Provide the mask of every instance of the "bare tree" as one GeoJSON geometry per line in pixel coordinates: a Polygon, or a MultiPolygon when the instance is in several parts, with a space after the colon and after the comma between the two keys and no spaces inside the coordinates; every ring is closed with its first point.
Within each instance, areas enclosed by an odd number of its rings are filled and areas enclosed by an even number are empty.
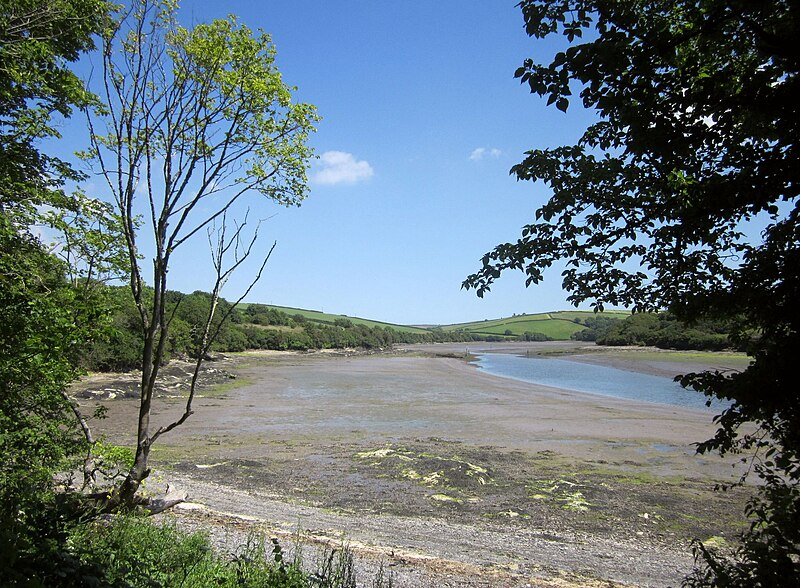
{"type": "MultiPolygon", "coordinates": [[[[275,63],[275,49],[269,36],[261,32],[255,35],[233,17],[185,29],[176,20],[177,3],[171,0],[133,0],[129,9],[110,24],[103,40],[103,77],[99,92],[106,106],[88,114],[93,148],[86,155],[104,179],[121,217],[131,271],[130,285],[140,318],[144,345],[136,452],[133,466],[111,498],[111,506],[134,504],[140,483],[149,475],[148,458],[153,441],[183,423],[192,413],[192,402],[200,365],[218,330],[214,319],[221,288],[233,271],[257,251],[258,228],[246,234],[247,212],[235,219],[243,198],[256,196],[288,206],[298,205],[307,193],[306,174],[312,152],[305,142],[318,119],[313,105],[292,102],[292,89],[284,84],[275,63]],[[154,428],[151,423],[153,396],[173,314],[166,304],[168,270],[176,250],[207,232],[215,271],[211,307],[200,342],[194,378],[184,412],[178,420],[154,428]],[[145,250],[152,261],[152,297],[147,288],[143,262],[145,250]]],[[[250,288],[260,276],[268,255],[263,259],[250,288]]]]}

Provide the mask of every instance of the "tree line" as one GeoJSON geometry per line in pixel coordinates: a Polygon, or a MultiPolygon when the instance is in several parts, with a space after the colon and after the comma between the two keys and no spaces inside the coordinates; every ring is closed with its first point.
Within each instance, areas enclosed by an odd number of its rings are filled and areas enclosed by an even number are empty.
{"type": "MultiPolygon", "coordinates": [[[[422,331],[412,331],[377,325],[371,326],[343,317],[327,322],[312,320],[299,313],[290,313],[262,304],[250,304],[238,306],[221,297],[216,302],[211,326],[218,332],[206,352],[239,352],[247,350],[285,350],[295,351],[354,348],[370,350],[387,349],[397,344],[483,341],[505,339],[437,328],[422,331]]],[[[143,344],[139,324],[138,311],[127,287],[101,285],[96,288],[108,315],[108,326],[104,333],[87,342],[75,357],[83,369],[94,371],[127,371],[141,368],[143,344]]],[[[178,357],[195,359],[202,348],[203,329],[214,300],[210,293],[199,291],[188,294],[175,291],[168,291],[166,311],[170,316],[169,335],[165,343],[163,362],[178,357]]]]}
{"type": "Polygon", "coordinates": [[[660,313],[635,313],[623,319],[612,317],[599,316],[586,318],[583,322],[586,328],[572,335],[572,339],[583,341],[595,341],[598,345],[613,346],[651,346],[663,349],[720,351],[726,349],[740,349],[730,337],[730,324],[726,321],[707,319],[688,325],[680,320],[671,312],[665,311],[660,313]]]}
{"type": "MultiPolygon", "coordinates": [[[[397,329],[387,326],[371,326],[343,317],[322,321],[257,303],[235,306],[229,300],[219,297],[211,326],[219,330],[207,352],[239,352],[249,350],[267,350],[296,351],[355,348],[370,350],[388,349],[397,344],[486,341],[548,341],[552,338],[534,331],[515,336],[509,331],[504,335],[478,334],[460,330],[429,329],[423,332],[397,329]]],[[[732,348],[726,324],[709,320],[689,327],[668,312],[632,314],[624,319],[599,315],[583,319],[584,329],[574,334],[572,339],[612,346],[643,345],[669,349],[717,350],[732,348]]],[[[82,368],[92,371],[127,371],[141,368],[143,343],[139,328],[137,308],[127,287],[96,285],[95,293],[110,314],[108,328],[102,335],[94,338],[78,353],[76,359],[82,368]]],[[[201,347],[203,328],[213,303],[212,294],[200,291],[187,294],[170,290],[166,295],[167,313],[171,316],[163,361],[178,357],[195,359],[201,347]]]]}

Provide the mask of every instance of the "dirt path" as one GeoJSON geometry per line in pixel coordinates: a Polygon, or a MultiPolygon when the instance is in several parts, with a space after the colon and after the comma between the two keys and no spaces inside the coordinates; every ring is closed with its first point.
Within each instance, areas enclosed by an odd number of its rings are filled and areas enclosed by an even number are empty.
{"type": "MultiPolygon", "coordinates": [[[[240,386],[199,399],[195,416],[154,450],[153,461],[165,470],[165,478],[185,488],[206,510],[177,510],[182,525],[211,529],[219,546],[231,549],[256,527],[286,539],[301,535],[310,546],[343,538],[355,546],[369,573],[383,561],[394,573],[396,586],[608,586],[608,581],[643,586],[676,586],[691,566],[690,539],[730,538],[740,525],[745,492],[713,493],[714,481],[729,481],[738,474],[728,462],[695,456],[690,443],[706,438],[713,429],[709,413],[590,396],[488,376],[459,359],[426,356],[417,348],[401,355],[344,357],[327,355],[268,354],[245,356],[214,367],[220,373],[235,372],[240,386]]],[[[118,441],[131,440],[135,402],[128,400],[108,401],[109,419],[103,423],[106,434],[118,441]]],[[[155,420],[166,419],[179,409],[179,398],[162,398],[155,420]]],[[[668,358],[658,356],[659,369],[668,369],[668,358]]],[[[439,354],[456,352],[437,346],[439,354]]]]}

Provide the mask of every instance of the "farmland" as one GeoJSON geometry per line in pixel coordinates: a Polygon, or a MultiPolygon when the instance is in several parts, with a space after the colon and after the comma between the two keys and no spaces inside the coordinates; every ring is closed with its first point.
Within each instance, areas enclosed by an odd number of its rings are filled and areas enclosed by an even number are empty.
{"type": "MultiPolygon", "coordinates": [[[[442,326],[444,331],[461,331],[480,336],[511,336],[518,337],[530,333],[540,333],[554,340],[569,340],[571,335],[585,328],[584,322],[588,318],[592,318],[597,316],[593,311],[559,311],[557,312],[515,315],[511,317],[442,326]]],[[[631,314],[626,311],[604,311],[603,316],[622,319],[631,314]]]]}

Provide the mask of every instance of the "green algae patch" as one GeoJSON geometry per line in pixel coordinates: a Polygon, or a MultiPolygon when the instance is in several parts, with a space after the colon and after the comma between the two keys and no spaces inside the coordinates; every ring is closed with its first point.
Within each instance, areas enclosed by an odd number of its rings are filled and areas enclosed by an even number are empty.
{"type": "Polygon", "coordinates": [[[464,502],[462,499],[444,494],[435,494],[430,496],[430,499],[439,502],[446,502],[460,504],[464,502]]]}
{"type": "MultiPolygon", "coordinates": [[[[476,491],[495,483],[488,467],[465,459],[458,455],[445,456],[426,451],[412,451],[402,446],[388,445],[379,448],[358,452],[354,454],[356,460],[380,471],[377,476],[409,481],[426,488],[440,488],[460,497],[459,501],[470,501],[476,491]]],[[[440,494],[445,497],[450,494],[440,494]]]]}
{"type": "Polygon", "coordinates": [[[494,519],[507,519],[511,520],[516,519],[527,520],[531,518],[530,515],[513,509],[509,509],[504,511],[496,512],[483,513],[483,518],[494,519]]]}
{"type": "Polygon", "coordinates": [[[717,550],[726,548],[729,545],[727,540],[723,537],[719,536],[712,536],[701,542],[703,546],[709,549],[713,549],[717,550]]]}
{"type": "Polygon", "coordinates": [[[238,377],[232,377],[227,381],[213,385],[209,388],[196,395],[197,398],[208,397],[217,397],[222,396],[234,390],[252,385],[256,382],[251,378],[236,376],[238,377]]]}
{"type": "Polygon", "coordinates": [[[527,486],[528,494],[528,498],[539,501],[543,501],[557,506],[562,509],[577,512],[588,512],[593,505],[587,499],[581,489],[581,485],[577,483],[562,479],[555,480],[547,479],[530,481],[527,486]]]}
{"type": "Polygon", "coordinates": [[[391,447],[386,447],[384,448],[356,453],[355,456],[360,459],[383,459],[388,457],[397,456],[403,456],[397,450],[391,447]]]}
{"type": "Polygon", "coordinates": [[[424,477],[415,470],[410,468],[403,470],[400,474],[400,476],[411,480],[420,480],[424,477]]]}

